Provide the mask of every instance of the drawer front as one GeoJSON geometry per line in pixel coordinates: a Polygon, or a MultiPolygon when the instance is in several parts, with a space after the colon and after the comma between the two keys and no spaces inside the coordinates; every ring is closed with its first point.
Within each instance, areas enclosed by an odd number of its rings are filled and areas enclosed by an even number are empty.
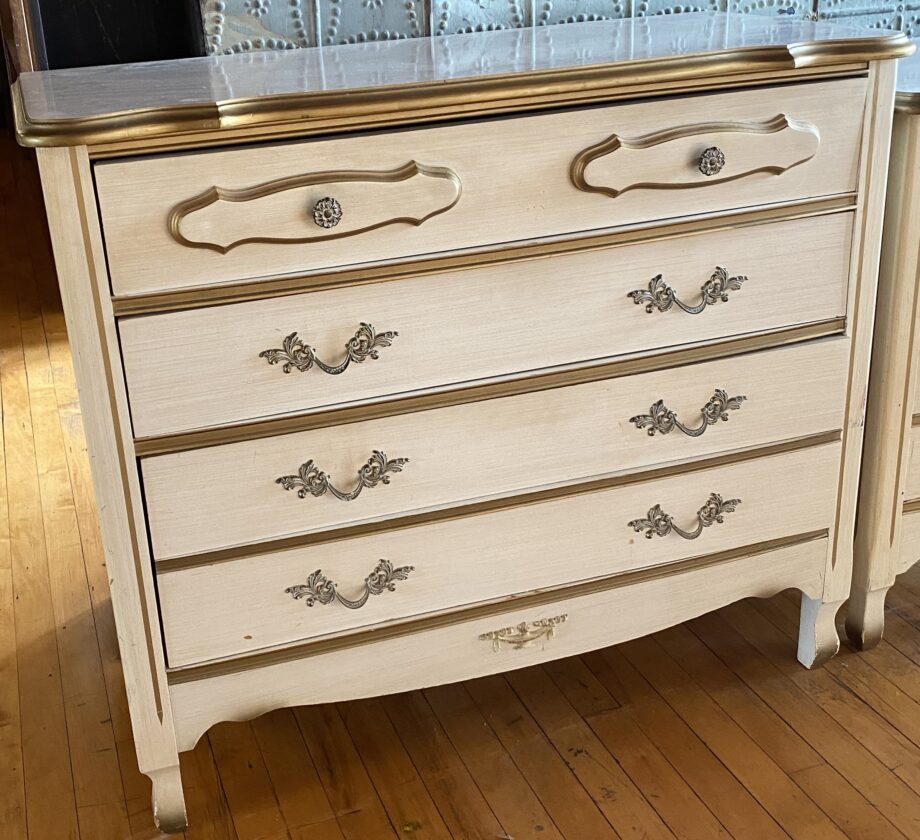
{"type": "Polygon", "coordinates": [[[583,361],[717,339],[845,315],[852,213],[770,224],[399,281],[175,313],[128,318],[119,325],[135,435],[145,437],[265,417],[583,361]],[[691,312],[674,303],[663,311],[641,295],[659,275],[691,312]],[[702,284],[719,285],[719,267],[744,282],[707,306],[702,284]],[[788,289],[789,278],[798,276],[808,280],[788,289]]]}
{"type": "Polygon", "coordinates": [[[174,667],[398,619],[404,619],[531,591],[596,578],[830,527],[833,519],[840,447],[837,443],[509,510],[239,560],[161,573],[158,579],[161,613],[170,665],[174,667]],[[645,519],[656,504],[682,529],[645,539],[638,536],[633,521],[645,519]],[[699,513],[713,493],[719,493],[725,505],[719,522],[699,513]],[[370,586],[365,580],[374,570],[379,576],[370,586]]]}
{"type": "Polygon", "coordinates": [[[848,79],[669,99],[390,133],[100,163],[95,172],[113,291],[125,295],[219,283],[274,274],[309,271],[576,232],[855,191],[866,79],[848,79]],[[725,163],[721,171],[700,162],[705,150],[721,148],[725,163]]]}
{"type": "Polygon", "coordinates": [[[445,506],[563,483],[833,430],[842,425],[849,340],[839,338],[633,376],[327,428],[146,458],[141,462],[155,557],[169,558],[445,506]]]}

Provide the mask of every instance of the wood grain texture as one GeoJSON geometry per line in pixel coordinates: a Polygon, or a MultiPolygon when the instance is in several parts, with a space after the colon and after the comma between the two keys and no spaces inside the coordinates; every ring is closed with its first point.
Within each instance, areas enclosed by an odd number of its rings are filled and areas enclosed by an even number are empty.
{"type": "Polygon", "coordinates": [[[146,458],[142,467],[154,555],[162,559],[437,507],[612,473],[624,473],[657,464],[671,463],[840,428],[848,340],[831,340],[711,362],[652,373],[276,437],[146,458]],[[344,491],[357,483],[357,472],[376,448],[390,457],[411,459],[389,484],[368,488],[350,503],[326,495],[301,497],[275,483],[278,477],[295,474],[309,458],[344,491]],[[652,436],[629,421],[661,398],[689,424],[699,425],[701,409],[717,387],[748,398],[739,409],[695,439],[678,432],[652,436]]]}
{"type": "Polygon", "coordinates": [[[146,437],[277,415],[561,365],[707,341],[835,318],[845,314],[852,215],[848,213],[696,235],[682,238],[329,291],[121,320],[119,326],[135,436],[146,437]],[[271,367],[259,353],[283,346],[283,339],[294,331],[327,365],[346,360],[345,345],[363,322],[400,334],[379,355],[331,376],[316,369],[283,373],[281,362],[271,367]],[[694,316],[677,309],[648,313],[627,296],[631,291],[647,289],[651,279],[660,274],[684,302],[694,305],[702,298],[700,287],[719,266],[748,280],[726,300],[694,316]],[[810,278],[793,293],[783,286],[792,275],[810,278]]]}
{"type": "MultiPolygon", "coordinates": [[[[95,168],[113,288],[117,295],[220,283],[250,277],[323,268],[636,223],[738,207],[847,192],[856,186],[859,150],[866,85],[864,78],[835,82],[759,89],[690,99],[674,99],[585,110],[574,121],[568,112],[378,135],[371,144],[361,137],[301,142],[276,146],[99,163],[95,168]],[[459,205],[419,227],[386,228],[346,239],[300,245],[253,244],[226,255],[180,245],[170,237],[165,221],[171,207],[212,187],[245,188],[309,171],[396,168],[413,159],[425,165],[447,167],[456,172],[464,187],[459,205]],[[815,159],[782,175],[757,173],[741,181],[709,185],[700,173],[700,188],[670,191],[665,202],[660,191],[636,189],[616,199],[580,192],[569,181],[569,165],[578,152],[615,132],[630,134],[698,122],[702,111],[727,119],[772,118],[788,109],[793,117],[815,124],[824,140],[815,159]]],[[[384,194],[365,198],[343,184],[340,202],[361,217],[386,218],[393,210],[384,194]]],[[[306,204],[310,207],[327,192],[313,190],[306,204]]],[[[695,163],[682,160],[673,165],[693,170],[695,163]]]]}

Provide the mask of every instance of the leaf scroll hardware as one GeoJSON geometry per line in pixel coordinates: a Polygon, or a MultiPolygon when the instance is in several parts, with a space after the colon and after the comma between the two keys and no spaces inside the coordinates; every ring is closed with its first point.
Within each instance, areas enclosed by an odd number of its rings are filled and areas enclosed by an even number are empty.
{"type": "Polygon", "coordinates": [[[556,617],[527,622],[522,622],[517,625],[481,634],[478,638],[483,641],[491,641],[493,652],[498,652],[503,643],[516,650],[532,647],[535,642],[541,639],[549,640],[554,637],[556,627],[568,620],[567,613],[556,617]]]}
{"type": "Polygon", "coordinates": [[[401,472],[405,464],[409,462],[408,458],[389,459],[384,452],[374,450],[368,462],[358,470],[358,478],[355,487],[349,491],[338,490],[330,481],[327,474],[316,467],[312,458],[301,465],[297,474],[279,477],[274,481],[286,490],[296,490],[299,498],[304,499],[309,495],[320,497],[328,491],[336,498],[343,501],[351,501],[357,498],[365,487],[372,488],[380,484],[390,484],[391,473],[401,472]]]}
{"type": "Polygon", "coordinates": [[[372,595],[379,595],[386,591],[395,592],[397,581],[406,580],[414,570],[414,566],[394,567],[387,559],[381,559],[371,573],[365,578],[363,591],[357,599],[353,600],[344,597],[338,592],[337,584],[331,581],[318,569],[308,576],[306,583],[288,587],[284,591],[296,600],[304,600],[308,607],[312,607],[316,604],[327,605],[336,601],[348,609],[358,609],[364,606],[372,595]]]}
{"type": "Polygon", "coordinates": [[[281,363],[283,372],[288,375],[295,368],[301,372],[309,371],[314,365],[327,374],[336,375],[343,373],[351,363],[359,364],[369,359],[378,360],[380,348],[389,347],[399,333],[395,331],[377,333],[372,325],[362,322],[355,334],[345,345],[345,357],[340,363],[330,365],[317,358],[314,348],[303,341],[296,331],[286,336],[280,348],[266,350],[259,353],[259,358],[265,358],[270,365],[281,363]]]}
{"type": "Polygon", "coordinates": [[[655,536],[664,537],[673,532],[684,539],[691,540],[698,538],[705,528],[717,523],[722,525],[725,514],[734,512],[741,503],[741,499],[732,499],[724,500],[720,494],[711,493],[706,503],[697,512],[697,524],[693,530],[687,531],[676,525],[671,516],[663,511],[660,505],[655,505],[649,509],[646,517],[630,521],[627,525],[637,532],[645,531],[645,537],[650,540],[655,536]]]}
{"type": "Polygon", "coordinates": [[[648,436],[654,436],[656,432],[665,435],[676,429],[691,437],[697,437],[703,434],[708,427],[720,421],[728,421],[730,411],[738,410],[747,397],[742,395],[730,397],[724,389],[716,389],[708,402],[701,408],[702,420],[698,427],[688,427],[680,421],[675,411],[667,407],[661,399],[651,405],[649,413],[632,417],[629,422],[634,424],[638,429],[647,428],[648,436]]]}
{"type": "Polygon", "coordinates": [[[699,314],[708,306],[729,300],[729,292],[739,290],[748,279],[745,275],[730,276],[724,268],[717,266],[709,279],[701,286],[702,298],[698,304],[690,305],[680,300],[672,287],[665,283],[660,273],[650,280],[647,289],[639,289],[629,292],[627,296],[637,305],[644,303],[646,312],[650,314],[656,310],[660,312],[668,311],[674,305],[688,314],[699,314]]]}

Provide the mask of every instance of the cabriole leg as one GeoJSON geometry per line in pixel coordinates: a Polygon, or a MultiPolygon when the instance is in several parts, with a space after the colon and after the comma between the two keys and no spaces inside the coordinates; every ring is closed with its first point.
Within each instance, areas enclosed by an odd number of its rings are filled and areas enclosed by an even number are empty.
{"type": "Polygon", "coordinates": [[[187,822],[184,797],[179,764],[146,772],[152,783],[152,805],[155,822],[160,831],[167,833],[178,833],[186,830],[187,822]]]}
{"type": "Polygon", "coordinates": [[[835,622],[836,615],[844,601],[826,602],[803,595],[801,604],[798,655],[799,661],[808,668],[818,667],[831,659],[839,651],[840,641],[835,622]]]}
{"type": "Polygon", "coordinates": [[[854,589],[851,593],[846,621],[846,631],[851,644],[858,649],[863,650],[871,648],[878,644],[882,639],[884,628],[884,616],[885,600],[889,586],[881,589],[869,590],[860,590],[854,589]]]}

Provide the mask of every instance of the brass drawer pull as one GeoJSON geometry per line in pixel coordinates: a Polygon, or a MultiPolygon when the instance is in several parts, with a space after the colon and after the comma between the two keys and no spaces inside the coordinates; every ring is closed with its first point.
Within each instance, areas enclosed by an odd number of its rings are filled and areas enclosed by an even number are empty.
{"type": "Polygon", "coordinates": [[[369,358],[378,360],[378,349],[391,346],[393,339],[399,335],[397,331],[377,333],[372,325],[362,322],[355,334],[345,345],[345,357],[339,364],[329,365],[316,357],[314,348],[304,343],[296,331],[285,337],[282,348],[265,350],[259,353],[259,358],[265,358],[270,366],[283,361],[282,371],[287,374],[295,368],[302,373],[310,370],[314,365],[327,374],[336,375],[343,373],[351,363],[360,364],[369,358]]]}
{"type": "Polygon", "coordinates": [[[284,591],[296,600],[303,599],[309,608],[317,603],[325,605],[336,601],[349,609],[359,609],[367,602],[371,595],[379,595],[386,591],[395,591],[397,581],[406,580],[414,570],[414,566],[394,567],[387,559],[381,559],[370,575],[365,578],[363,591],[358,599],[354,600],[347,599],[338,592],[336,583],[329,580],[319,569],[308,576],[306,583],[288,587],[284,591]]]}
{"type": "Polygon", "coordinates": [[[342,219],[343,213],[341,205],[335,198],[329,197],[324,197],[315,203],[313,211],[313,216],[315,224],[323,228],[328,229],[337,226],[342,219]]]}
{"type": "Polygon", "coordinates": [[[677,296],[673,288],[664,282],[660,273],[650,280],[647,289],[640,289],[629,292],[627,296],[633,299],[635,305],[645,303],[646,312],[651,314],[656,308],[660,313],[669,310],[674,304],[688,314],[699,314],[708,306],[727,301],[730,290],[738,290],[748,278],[742,275],[730,277],[724,268],[716,267],[710,278],[701,286],[702,300],[697,304],[692,306],[681,301],[677,296]]]}
{"type": "Polygon", "coordinates": [[[627,524],[637,532],[645,531],[645,537],[649,539],[655,536],[664,537],[673,531],[679,536],[688,540],[696,539],[702,533],[703,529],[717,523],[722,524],[724,515],[735,511],[736,507],[741,504],[741,499],[732,499],[724,500],[720,494],[712,493],[706,503],[697,513],[697,525],[692,531],[687,531],[674,524],[671,516],[663,511],[659,504],[654,506],[647,512],[647,517],[631,521],[627,524]]]}
{"type": "Polygon", "coordinates": [[[714,146],[704,150],[700,157],[698,164],[699,171],[704,175],[708,177],[719,173],[723,168],[725,164],[725,156],[721,149],[714,146]]]}
{"type": "Polygon", "coordinates": [[[506,644],[515,650],[533,646],[537,640],[542,639],[548,640],[554,638],[556,626],[567,621],[567,613],[553,618],[541,619],[531,622],[523,622],[513,627],[508,627],[481,634],[478,639],[491,642],[493,651],[498,652],[502,644],[506,644]]]}
{"type": "Polygon", "coordinates": [[[702,419],[699,426],[692,428],[685,425],[678,419],[676,412],[670,409],[660,399],[651,405],[649,413],[632,417],[629,422],[633,423],[639,429],[648,427],[648,435],[654,436],[656,432],[666,435],[676,428],[688,436],[697,437],[703,434],[707,428],[720,420],[727,421],[729,411],[738,410],[747,398],[742,395],[728,397],[727,392],[721,389],[716,389],[712,397],[701,409],[702,419]]]}
{"type": "Polygon", "coordinates": [[[356,499],[364,488],[374,488],[378,483],[390,484],[390,473],[401,472],[405,464],[409,462],[409,458],[388,459],[385,453],[375,450],[366,464],[359,469],[357,483],[353,489],[346,492],[338,489],[330,483],[327,474],[316,467],[312,458],[300,466],[298,474],[279,477],[274,481],[286,490],[297,489],[297,496],[302,499],[309,495],[320,497],[328,491],[339,500],[348,501],[356,499]]]}

